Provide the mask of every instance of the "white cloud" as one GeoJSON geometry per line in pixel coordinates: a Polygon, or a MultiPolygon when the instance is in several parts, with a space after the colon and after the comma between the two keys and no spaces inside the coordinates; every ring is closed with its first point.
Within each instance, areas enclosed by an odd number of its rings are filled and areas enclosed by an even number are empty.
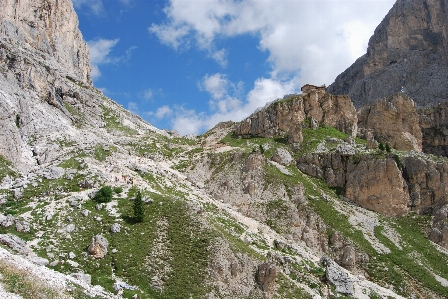
{"type": "Polygon", "coordinates": [[[164,10],[167,17],[166,22],[152,25],[148,30],[159,38],[160,42],[176,49],[182,49],[194,46],[223,67],[227,65],[228,49],[217,50],[217,42],[240,35],[249,34],[259,39],[258,49],[269,53],[268,60],[272,69],[268,78],[260,78],[255,81],[252,89],[244,96],[235,91],[242,83],[234,84],[223,74],[206,75],[198,86],[211,94],[209,115],[178,107],[173,109],[172,127],[181,134],[198,133],[214,126],[217,122],[229,120],[240,121],[267,103],[288,94],[299,92],[301,86],[307,83],[318,85],[332,83],[335,77],[366,52],[368,41],[374,30],[396,0],[294,0],[214,0],[202,1],[200,6],[195,1],[171,0],[164,10]]]}
{"type": "Polygon", "coordinates": [[[88,41],[87,43],[89,47],[90,55],[90,61],[92,69],[91,76],[94,79],[100,77],[101,73],[99,69],[99,65],[104,64],[112,63],[117,61],[117,58],[110,58],[109,54],[114,46],[118,43],[119,39],[110,40],[104,39],[97,39],[92,41],[88,41]]]}
{"type": "Polygon", "coordinates": [[[137,104],[137,103],[131,101],[129,102],[128,103],[128,110],[133,113],[138,115],[139,113],[139,108],[137,104]]]}
{"type": "Polygon", "coordinates": [[[103,0],[72,0],[73,4],[75,8],[80,8],[85,5],[86,6],[88,6],[92,11],[94,13],[98,15],[102,13],[104,9],[104,7],[102,1],[103,0]]]}
{"type": "Polygon", "coordinates": [[[166,105],[165,106],[159,107],[156,112],[155,115],[158,119],[161,119],[173,113],[172,109],[168,108],[170,107],[166,105]]]}
{"type": "Polygon", "coordinates": [[[243,34],[251,34],[259,36],[259,50],[268,51],[273,73],[300,73],[300,83],[328,84],[357,58],[364,53],[367,46],[368,38],[395,1],[396,0],[351,0],[343,1],[329,0],[325,1],[303,0],[292,1],[288,0],[216,0],[202,1],[200,6],[195,1],[171,0],[164,11],[167,16],[167,22],[160,24],[154,24],[148,29],[153,33],[165,44],[177,48],[194,44],[200,49],[207,51],[209,56],[225,67],[227,53],[224,49],[216,52],[214,43],[217,39],[221,39],[243,34]]]}

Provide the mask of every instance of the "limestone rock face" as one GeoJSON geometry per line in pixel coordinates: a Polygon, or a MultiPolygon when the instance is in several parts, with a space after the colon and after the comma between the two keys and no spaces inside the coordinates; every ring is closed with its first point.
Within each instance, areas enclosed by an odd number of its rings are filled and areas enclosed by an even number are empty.
{"type": "Polygon", "coordinates": [[[362,130],[370,131],[373,135],[375,139],[384,144],[388,143],[394,149],[409,151],[409,150],[422,151],[422,133],[419,124],[419,118],[413,101],[402,92],[378,101],[370,107],[361,108],[358,114],[358,127],[362,130]]]}
{"type": "Polygon", "coordinates": [[[409,195],[407,191],[407,185],[401,173],[393,159],[387,159],[383,160],[362,161],[346,176],[347,182],[345,187],[346,189],[345,196],[362,207],[376,211],[385,215],[394,216],[406,214],[409,210],[408,206],[409,200],[409,195]]]}
{"type": "Polygon", "coordinates": [[[304,173],[324,180],[329,186],[341,188],[345,190],[344,196],[355,203],[361,206],[389,216],[395,216],[404,215],[411,211],[422,213],[435,213],[439,207],[448,201],[448,165],[442,161],[436,162],[411,155],[396,159],[391,155],[381,159],[371,155],[349,156],[344,156],[339,153],[327,153],[319,154],[305,154],[297,160],[297,167],[304,173]]]}
{"type": "Polygon", "coordinates": [[[377,28],[369,41],[367,53],[361,57],[351,66],[336,78],[335,82],[328,87],[327,91],[334,94],[348,94],[357,108],[372,104],[377,100],[391,95],[398,92],[403,88],[404,92],[412,98],[419,107],[432,105],[445,101],[448,97],[448,87],[445,83],[448,76],[448,62],[447,57],[448,41],[446,28],[448,28],[447,1],[419,0],[398,0],[377,28]]]}
{"type": "Polygon", "coordinates": [[[256,275],[256,280],[262,290],[267,293],[272,293],[274,290],[275,284],[275,280],[277,276],[277,270],[275,265],[270,263],[264,263],[260,265],[259,264],[256,275]]]}
{"type": "Polygon", "coordinates": [[[78,28],[79,22],[72,4],[70,0],[23,0],[19,1],[13,0],[2,0],[0,3],[0,30],[2,37],[6,37],[12,39],[16,42],[25,47],[34,49],[47,54],[59,63],[66,67],[67,74],[87,84],[91,84],[90,71],[90,58],[87,44],[83,41],[81,32],[78,28]]]}
{"type": "Polygon", "coordinates": [[[433,107],[428,107],[419,111],[420,122],[420,126],[423,134],[423,140],[422,144],[423,148],[423,152],[436,155],[443,156],[448,156],[448,102],[445,102],[433,107]]]}
{"type": "Polygon", "coordinates": [[[336,288],[336,292],[344,294],[350,296],[354,294],[354,281],[348,274],[345,270],[328,257],[322,257],[321,262],[326,268],[326,276],[327,280],[331,282],[336,288]]]}
{"type": "Polygon", "coordinates": [[[334,96],[320,90],[314,90],[306,94],[294,96],[285,100],[275,102],[266,108],[254,114],[240,123],[236,125],[235,134],[243,136],[250,136],[273,137],[286,136],[289,142],[294,143],[300,143],[302,140],[302,122],[307,119],[317,124],[333,127],[348,134],[355,136],[357,131],[357,113],[350,99],[346,96],[334,96]]]}

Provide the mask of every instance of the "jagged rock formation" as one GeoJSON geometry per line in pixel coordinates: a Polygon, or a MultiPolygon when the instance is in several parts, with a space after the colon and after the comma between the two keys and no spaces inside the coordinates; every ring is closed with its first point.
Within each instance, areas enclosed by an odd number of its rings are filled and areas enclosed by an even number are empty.
{"type": "Polygon", "coordinates": [[[444,101],[448,98],[448,88],[445,83],[448,77],[448,43],[446,27],[448,29],[447,1],[419,0],[398,0],[375,31],[374,35],[370,38],[367,53],[359,58],[356,62],[336,78],[335,82],[328,87],[327,91],[334,94],[348,94],[357,108],[372,104],[379,99],[387,97],[402,90],[417,103],[417,107],[434,105],[444,101]]]}
{"type": "Polygon", "coordinates": [[[299,143],[303,140],[301,130],[303,121],[307,120],[316,126],[322,125],[334,127],[341,131],[356,137],[357,129],[357,115],[353,105],[349,98],[345,96],[337,96],[331,95],[322,90],[313,90],[306,94],[291,97],[285,100],[277,101],[246,119],[237,125],[235,129],[235,134],[241,136],[280,137],[287,137],[288,141],[292,143],[299,143]]]}
{"type": "Polygon", "coordinates": [[[418,111],[420,119],[419,123],[423,134],[423,138],[422,142],[423,150],[426,153],[447,157],[448,155],[448,102],[445,102],[438,105],[421,109],[418,111]]]}
{"type": "Polygon", "coordinates": [[[413,101],[403,93],[399,93],[384,99],[381,99],[371,106],[361,108],[358,113],[358,128],[362,131],[370,131],[376,140],[384,144],[388,144],[394,149],[407,151],[411,150],[422,151],[422,132],[419,126],[419,118],[413,101]]]}
{"type": "MultiPolygon", "coordinates": [[[[0,32],[3,43],[8,40],[14,42],[15,46],[32,53],[37,51],[43,59],[47,60],[47,64],[58,64],[64,67],[63,69],[66,75],[84,83],[89,85],[91,84],[90,71],[90,62],[89,51],[87,46],[78,27],[78,19],[73,7],[71,1],[65,0],[61,1],[57,0],[40,1],[26,0],[4,0],[0,2],[0,32]]],[[[28,73],[36,73],[36,69],[28,67],[28,73]]],[[[29,81],[27,76],[21,78],[23,82],[29,81]]],[[[43,80],[42,84],[46,85],[46,81],[43,80]]],[[[15,63],[14,59],[11,63],[15,63]]]]}

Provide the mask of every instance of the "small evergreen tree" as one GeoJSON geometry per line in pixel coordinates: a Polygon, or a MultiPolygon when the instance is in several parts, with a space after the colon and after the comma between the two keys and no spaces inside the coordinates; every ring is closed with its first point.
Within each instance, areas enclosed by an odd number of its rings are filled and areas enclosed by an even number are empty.
{"type": "Polygon", "coordinates": [[[389,144],[390,143],[386,143],[385,148],[386,152],[390,153],[391,152],[391,148],[389,144]]]}
{"type": "Polygon", "coordinates": [[[112,199],[113,191],[112,193],[112,188],[109,186],[103,186],[94,197],[94,200],[100,203],[106,203],[111,201],[112,199]]]}
{"type": "Polygon", "coordinates": [[[139,191],[138,191],[134,201],[134,207],[133,205],[134,214],[134,218],[136,222],[142,222],[144,217],[144,210],[141,192],[139,191]]]}
{"type": "Polygon", "coordinates": [[[264,154],[264,150],[265,151],[262,145],[260,144],[259,143],[259,148],[261,153],[264,154]]]}
{"type": "Polygon", "coordinates": [[[379,143],[379,149],[380,151],[384,151],[385,149],[384,144],[380,142],[379,143]]]}

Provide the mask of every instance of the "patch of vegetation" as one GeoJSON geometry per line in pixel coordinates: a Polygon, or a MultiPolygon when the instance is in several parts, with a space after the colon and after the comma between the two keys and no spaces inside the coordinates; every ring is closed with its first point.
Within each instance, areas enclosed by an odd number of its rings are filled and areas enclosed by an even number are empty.
{"type": "Polygon", "coordinates": [[[438,282],[428,269],[430,269],[443,278],[448,279],[448,274],[445,267],[448,263],[448,257],[437,250],[425,236],[421,228],[421,224],[428,221],[424,216],[412,215],[395,219],[392,227],[399,233],[403,240],[402,249],[400,249],[382,233],[384,227],[380,226],[375,227],[375,236],[386,246],[390,249],[391,253],[377,256],[377,260],[379,264],[393,264],[387,271],[381,271],[381,267],[372,268],[372,272],[376,278],[388,283],[392,281],[395,286],[404,286],[409,277],[418,281],[421,285],[426,287],[442,296],[448,296],[448,290],[438,282]]]}
{"type": "Polygon", "coordinates": [[[144,216],[144,209],[142,200],[142,196],[140,191],[137,191],[137,194],[134,200],[133,208],[134,214],[134,220],[137,222],[143,222],[144,216]]]}
{"type": "Polygon", "coordinates": [[[62,292],[62,291],[49,284],[40,278],[28,272],[27,270],[19,268],[11,263],[1,259],[0,264],[0,272],[2,275],[1,281],[4,287],[8,292],[20,295],[25,299],[53,299],[63,298],[69,295],[62,292]]]}
{"type": "Polygon", "coordinates": [[[328,138],[334,138],[342,140],[346,139],[348,135],[332,127],[319,127],[318,129],[314,130],[310,128],[303,128],[302,131],[303,141],[301,144],[301,149],[298,156],[315,151],[318,145],[328,138]]]}
{"type": "Polygon", "coordinates": [[[288,279],[284,274],[280,273],[279,274],[276,281],[278,286],[277,293],[276,298],[296,299],[297,298],[309,299],[313,298],[313,296],[305,291],[305,290],[300,288],[290,281],[288,279]]]}
{"type": "Polygon", "coordinates": [[[101,107],[103,110],[103,120],[105,121],[108,132],[115,131],[119,131],[126,135],[137,135],[138,131],[128,126],[122,124],[120,120],[118,115],[116,115],[112,109],[106,107],[106,106],[102,105],[101,107]]]}
{"type": "Polygon", "coordinates": [[[111,152],[116,152],[117,150],[118,149],[114,146],[106,147],[106,148],[100,145],[96,145],[94,151],[93,155],[96,160],[103,162],[113,153],[111,152]]]}
{"type": "Polygon", "coordinates": [[[86,119],[84,114],[83,114],[74,106],[66,102],[63,102],[64,106],[69,113],[75,118],[74,123],[74,125],[78,128],[82,127],[82,125],[86,123],[86,119]]]}
{"type": "Polygon", "coordinates": [[[102,203],[106,203],[111,201],[112,199],[113,192],[111,187],[109,186],[103,186],[96,194],[93,199],[94,200],[97,202],[102,203]]]}
{"type": "Polygon", "coordinates": [[[7,176],[8,176],[12,178],[18,177],[15,171],[13,171],[12,164],[11,162],[1,155],[0,156],[0,182],[7,176]]]}

